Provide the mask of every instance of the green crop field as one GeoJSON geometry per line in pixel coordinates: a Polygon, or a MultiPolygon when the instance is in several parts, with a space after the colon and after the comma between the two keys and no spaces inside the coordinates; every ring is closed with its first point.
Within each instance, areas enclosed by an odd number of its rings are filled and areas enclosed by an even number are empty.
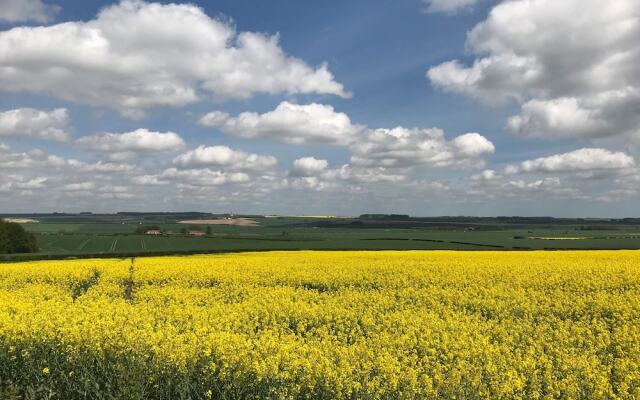
{"type": "MultiPolygon", "coordinates": [[[[574,220],[500,219],[447,218],[394,220],[357,218],[346,219],[334,218],[281,217],[273,218],[254,217],[258,226],[216,225],[193,227],[178,221],[213,218],[209,216],[134,214],[136,215],[62,216],[54,215],[36,216],[37,222],[22,225],[29,231],[35,234],[40,251],[29,258],[135,255],[238,251],[253,250],[336,250],[340,249],[359,250],[393,250],[450,249],[454,250],[581,249],[640,249],[640,224],[630,224],[626,221],[607,222],[574,220]],[[188,229],[198,229],[207,233],[203,238],[184,234],[188,229]],[[142,234],[150,227],[161,230],[163,234],[159,236],[142,234]]],[[[19,259],[20,255],[3,257],[19,259]]]]}
{"type": "Polygon", "coordinates": [[[85,233],[63,234],[37,234],[38,242],[43,253],[61,254],[120,253],[173,251],[178,252],[203,251],[285,249],[479,249],[554,249],[573,248],[577,249],[610,248],[640,249],[640,236],[623,235],[613,232],[593,232],[585,238],[565,240],[560,240],[561,236],[556,232],[546,230],[529,233],[518,231],[480,232],[459,232],[416,230],[399,230],[395,231],[375,230],[320,229],[296,228],[284,235],[277,235],[266,227],[259,231],[243,232],[236,228],[240,233],[216,232],[206,237],[190,237],[181,235],[159,236],[128,234],[97,234],[85,233]],[[540,239],[528,239],[533,236],[540,239]]]}

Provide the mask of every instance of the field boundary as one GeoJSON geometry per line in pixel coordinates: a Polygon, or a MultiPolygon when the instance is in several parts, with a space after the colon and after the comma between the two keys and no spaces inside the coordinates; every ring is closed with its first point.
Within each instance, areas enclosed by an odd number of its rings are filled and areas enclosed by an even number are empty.
{"type": "Polygon", "coordinates": [[[225,254],[248,253],[291,252],[304,251],[327,252],[374,252],[391,251],[404,252],[408,251],[437,252],[445,251],[453,252],[533,252],[598,251],[633,251],[640,252],[640,249],[634,248],[544,248],[540,249],[522,248],[483,248],[461,249],[407,249],[387,248],[365,249],[343,248],[322,249],[302,248],[296,248],[262,249],[235,249],[213,250],[173,251],[148,251],[143,253],[137,252],[111,253],[102,252],[98,253],[90,253],[73,255],[67,254],[41,254],[37,253],[23,254],[0,254],[0,265],[4,263],[10,263],[46,260],[100,259],[119,259],[167,256],[214,255],[225,254]]]}

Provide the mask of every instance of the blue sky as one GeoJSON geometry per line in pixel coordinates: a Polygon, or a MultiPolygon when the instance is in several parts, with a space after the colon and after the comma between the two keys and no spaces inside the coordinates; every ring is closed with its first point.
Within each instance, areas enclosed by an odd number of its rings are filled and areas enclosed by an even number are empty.
{"type": "Polygon", "coordinates": [[[640,178],[635,162],[640,141],[639,6],[632,0],[623,0],[613,5],[603,0],[569,0],[560,5],[550,0],[435,0],[298,2],[294,1],[197,1],[186,3],[127,1],[0,0],[0,105],[0,212],[62,211],[185,210],[279,213],[284,214],[317,213],[353,215],[368,212],[401,212],[416,215],[496,215],[635,216],[640,178]],[[250,46],[241,44],[244,36],[253,38],[250,46]]]}

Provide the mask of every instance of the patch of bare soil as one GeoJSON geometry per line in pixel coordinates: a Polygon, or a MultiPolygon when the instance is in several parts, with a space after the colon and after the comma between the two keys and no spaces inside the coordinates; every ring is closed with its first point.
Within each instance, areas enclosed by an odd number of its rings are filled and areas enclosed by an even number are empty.
{"type": "Polygon", "coordinates": [[[25,223],[38,223],[39,221],[34,219],[24,218],[4,218],[4,221],[9,222],[22,224],[25,223]]]}
{"type": "Polygon", "coordinates": [[[231,219],[219,219],[197,220],[192,220],[178,221],[182,224],[201,225],[226,225],[241,226],[254,227],[260,224],[256,221],[251,219],[245,218],[233,218],[231,219]]]}

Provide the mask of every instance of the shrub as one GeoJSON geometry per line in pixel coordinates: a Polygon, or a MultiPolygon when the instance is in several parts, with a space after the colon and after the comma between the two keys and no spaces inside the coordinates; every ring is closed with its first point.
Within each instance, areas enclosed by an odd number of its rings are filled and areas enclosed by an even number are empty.
{"type": "Polygon", "coordinates": [[[16,223],[13,223],[0,220],[0,254],[27,253],[38,252],[38,247],[34,235],[28,232],[20,225],[16,223]]]}

